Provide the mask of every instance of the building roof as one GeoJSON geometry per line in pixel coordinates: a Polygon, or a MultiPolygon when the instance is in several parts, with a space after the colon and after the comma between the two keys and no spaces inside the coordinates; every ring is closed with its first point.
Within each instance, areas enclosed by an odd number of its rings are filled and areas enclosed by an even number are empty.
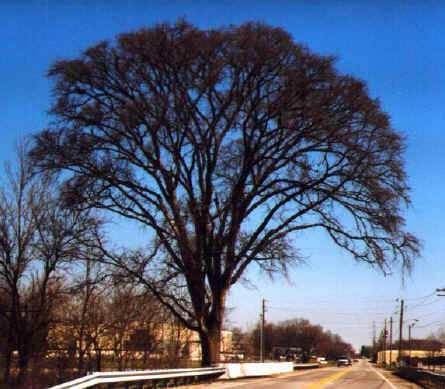
{"type": "MultiPolygon", "coordinates": [[[[440,351],[444,346],[442,343],[436,340],[426,339],[411,339],[411,341],[405,340],[402,341],[402,349],[406,350],[409,349],[413,350],[434,351],[440,351]]],[[[399,342],[398,341],[393,344],[392,349],[397,351],[399,347],[399,342]]]]}

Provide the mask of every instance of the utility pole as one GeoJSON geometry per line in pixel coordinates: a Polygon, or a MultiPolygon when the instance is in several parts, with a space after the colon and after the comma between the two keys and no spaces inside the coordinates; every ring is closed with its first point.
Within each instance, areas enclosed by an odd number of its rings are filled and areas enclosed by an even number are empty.
{"type": "Polygon", "coordinates": [[[403,325],[404,305],[404,301],[405,300],[401,299],[400,304],[400,309],[399,328],[399,343],[398,358],[399,364],[402,359],[402,351],[403,331],[403,325]]]}
{"type": "Polygon", "coordinates": [[[387,346],[387,320],[385,317],[384,324],[384,328],[383,345],[383,362],[386,367],[386,354],[387,346]]]}
{"type": "Polygon", "coordinates": [[[265,318],[266,308],[265,303],[266,305],[266,300],[262,298],[262,312],[260,316],[261,321],[260,330],[260,361],[264,363],[264,352],[265,344],[264,340],[265,336],[265,318]]]}
{"type": "Polygon", "coordinates": [[[390,324],[389,341],[389,365],[391,368],[392,362],[392,346],[393,328],[393,319],[391,315],[390,320],[390,324]]]}

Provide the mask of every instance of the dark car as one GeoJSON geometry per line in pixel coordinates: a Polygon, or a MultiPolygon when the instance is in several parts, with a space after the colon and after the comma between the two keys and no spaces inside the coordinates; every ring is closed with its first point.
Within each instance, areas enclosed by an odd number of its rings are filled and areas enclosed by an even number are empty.
{"type": "Polygon", "coordinates": [[[337,359],[337,367],[346,366],[351,366],[352,364],[352,363],[349,357],[345,356],[342,356],[337,359]]]}

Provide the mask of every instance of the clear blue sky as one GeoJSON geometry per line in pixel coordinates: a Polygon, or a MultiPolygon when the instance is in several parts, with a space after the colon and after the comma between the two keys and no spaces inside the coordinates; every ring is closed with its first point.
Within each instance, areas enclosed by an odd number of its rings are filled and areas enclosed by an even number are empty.
{"type": "MultiPolygon", "coordinates": [[[[242,326],[251,325],[257,320],[261,297],[269,300],[268,320],[279,320],[299,316],[306,317],[339,333],[356,346],[370,341],[373,319],[380,327],[384,317],[394,313],[396,297],[403,296],[408,299],[408,317],[418,317],[420,321],[414,335],[426,335],[445,322],[445,301],[431,297],[414,300],[445,284],[444,250],[445,206],[443,201],[445,188],[445,46],[445,3],[437,1],[277,1],[209,1],[20,1],[4,0],[0,6],[1,53],[0,58],[0,103],[1,159],[11,159],[13,146],[20,135],[37,131],[46,125],[50,96],[50,84],[44,75],[50,64],[57,59],[76,56],[85,48],[103,39],[110,39],[118,33],[182,17],[203,28],[257,20],[282,27],[291,32],[296,41],[304,43],[317,53],[338,55],[337,68],[366,80],[372,95],[381,99],[384,109],[390,113],[394,126],[408,136],[407,169],[412,189],[413,207],[407,211],[409,229],[421,238],[424,245],[423,258],[419,260],[413,274],[403,285],[400,274],[386,278],[365,265],[355,263],[320,234],[307,235],[295,242],[307,258],[307,264],[294,270],[291,275],[292,286],[281,279],[273,283],[252,273],[257,289],[250,289],[240,286],[233,289],[229,301],[231,322],[242,326]]],[[[131,242],[132,233],[123,231],[116,225],[115,234],[131,242]]]]}

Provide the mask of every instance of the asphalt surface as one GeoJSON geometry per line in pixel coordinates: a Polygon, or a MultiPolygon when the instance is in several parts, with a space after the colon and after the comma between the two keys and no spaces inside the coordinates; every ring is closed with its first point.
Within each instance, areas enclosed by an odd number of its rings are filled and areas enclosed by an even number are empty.
{"type": "Polygon", "coordinates": [[[258,379],[250,379],[238,380],[230,382],[218,382],[205,387],[215,389],[247,389],[251,388],[270,389],[363,389],[396,389],[417,388],[417,386],[412,384],[406,383],[386,374],[384,375],[365,360],[362,360],[350,367],[330,367],[305,371],[298,371],[280,376],[258,379]]]}

